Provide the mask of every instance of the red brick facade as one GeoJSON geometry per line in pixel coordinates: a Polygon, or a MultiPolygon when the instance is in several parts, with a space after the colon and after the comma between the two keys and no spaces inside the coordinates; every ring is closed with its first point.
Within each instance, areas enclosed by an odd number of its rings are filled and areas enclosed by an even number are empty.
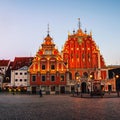
{"type": "Polygon", "coordinates": [[[45,38],[43,43],[37,53],[36,56],[33,61],[31,66],[29,67],[30,79],[30,85],[33,93],[34,92],[35,92],[42,87],[43,91],[44,91],[49,93],[50,91],[54,92],[58,92],[61,88],[61,92],[65,92],[66,78],[66,67],[64,63],[63,59],[58,50],[59,49],[56,49],[55,45],[52,39],[49,34],[45,37],[45,38]]]}
{"type": "Polygon", "coordinates": [[[79,79],[79,84],[81,85],[81,90],[86,93],[89,86],[88,83],[91,75],[93,80],[105,80],[107,76],[106,67],[104,60],[102,56],[98,47],[92,37],[91,33],[87,35],[86,30],[84,33],[80,27],[79,28],[76,33],[74,30],[73,34],[69,35],[68,34],[68,38],[65,43],[63,49],[61,53],[55,47],[55,45],[52,39],[49,34],[45,37],[44,41],[41,46],[33,60],[32,64],[29,68],[30,80],[31,91],[36,93],[40,88],[42,88],[44,92],[49,92],[47,93],[53,92],[57,93],[56,92],[60,93],[71,92],[74,88],[75,90],[75,86],[77,83],[77,79],[79,79]],[[79,78],[78,77],[79,74],[79,78]]]}
{"type": "Polygon", "coordinates": [[[80,76],[82,77],[86,75],[87,76],[89,75],[87,74],[93,73],[95,79],[100,79],[97,77],[101,77],[103,79],[107,78],[106,77],[106,71],[104,71],[105,65],[104,59],[103,58],[98,47],[93,39],[91,34],[86,34],[88,33],[84,32],[80,29],[78,29],[76,33],[74,30],[73,34],[69,35],[67,41],[65,43],[63,50],[62,50],[64,62],[68,63],[68,66],[70,73],[71,71],[72,77],[71,79],[75,79],[75,73],[78,72],[79,72],[80,76]],[[99,72],[99,76],[98,76],[98,72],[99,72]]]}

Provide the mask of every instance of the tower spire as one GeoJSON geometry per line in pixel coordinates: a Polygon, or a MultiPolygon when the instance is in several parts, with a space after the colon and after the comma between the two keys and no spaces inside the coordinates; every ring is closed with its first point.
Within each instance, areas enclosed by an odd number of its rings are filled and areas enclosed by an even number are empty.
{"type": "Polygon", "coordinates": [[[78,28],[80,29],[81,28],[80,19],[79,17],[78,19],[78,28]]]}
{"type": "Polygon", "coordinates": [[[48,31],[47,32],[49,37],[49,31],[50,33],[49,28],[49,23],[47,27],[48,27],[48,31]]]}

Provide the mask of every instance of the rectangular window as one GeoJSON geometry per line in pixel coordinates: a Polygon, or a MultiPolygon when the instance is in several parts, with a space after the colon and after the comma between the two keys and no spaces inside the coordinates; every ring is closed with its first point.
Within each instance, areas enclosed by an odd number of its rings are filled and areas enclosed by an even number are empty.
{"type": "Polygon", "coordinates": [[[46,79],[46,76],[44,75],[42,75],[42,78],[41,78],[44,83],[46,79]]]}
{"type": "Polygon", "coordinates": [[[42,70],[45,70],[45,65],[42,65],[42,70]]]}
{"type": "Polygon", "coordinates": [[[27,72],[25,72],[24,75],[27,75],[27,72]]]}
{"type": "Polygon", "coordinates": [[[15,74],[16,75],[18,75],[17,71],[15,74]]]}
{"type": "Polygon", "coordinates": [[[22,75],[22,72],[20,72],[20,75],[22,75]]]}
{"type": "Polygon", "coordinates": [[[33,75],[32,77],[32,81],[35,82],[36,80],[36,75],[33,75]]]}
{"type": "Polygon", "coordinates": [[[28,79],[24,79],[24,82],[28,81],[26,80],[28,79]]]}
{"type": "Polygon", "coordinates": [[[22,82],[22,79],[20,79],[20,82],[22,82]]]}
{"type": "Polygon", "coordinates": [[[55,65],[51,65],[51,69],[54,70],[55,69],[55,65]]]}
{"type": "Polygon", "coordinates": [[[16,83],[18,80],[19,79],[15,79],[16,83]]]}
{"type": "Polygon", "coordinates": [[[53,74],[51,77],[51,81],[55,82],[53,81],[55,81],[55,76],[53,74]]]}
{"type": "Polygon", "coordinates": [[[64,75],[61,75],[61,81],[64,81],[64,75]]]}

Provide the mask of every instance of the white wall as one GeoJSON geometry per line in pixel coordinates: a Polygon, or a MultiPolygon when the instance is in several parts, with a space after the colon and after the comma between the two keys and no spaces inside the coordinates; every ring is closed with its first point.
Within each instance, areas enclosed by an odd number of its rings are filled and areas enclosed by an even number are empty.
{"type": "Polygon", "coordinates": [[[27,77],[28,79],[27,75],[27,73],[28,75],[27,70],[12,70],[11,73],[11,85],[14,86],[27,86],[27,82],[28,80],[27,77]]]}

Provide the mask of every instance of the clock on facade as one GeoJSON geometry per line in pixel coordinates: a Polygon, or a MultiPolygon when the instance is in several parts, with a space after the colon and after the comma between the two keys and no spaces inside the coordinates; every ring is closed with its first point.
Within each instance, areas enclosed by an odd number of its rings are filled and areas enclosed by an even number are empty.
{"type": "Polygon", "coordinates": [[[52,51],[50,50],[46,50],[45,53],[47,55],[51,55],[52,53],[52,51]]]}

